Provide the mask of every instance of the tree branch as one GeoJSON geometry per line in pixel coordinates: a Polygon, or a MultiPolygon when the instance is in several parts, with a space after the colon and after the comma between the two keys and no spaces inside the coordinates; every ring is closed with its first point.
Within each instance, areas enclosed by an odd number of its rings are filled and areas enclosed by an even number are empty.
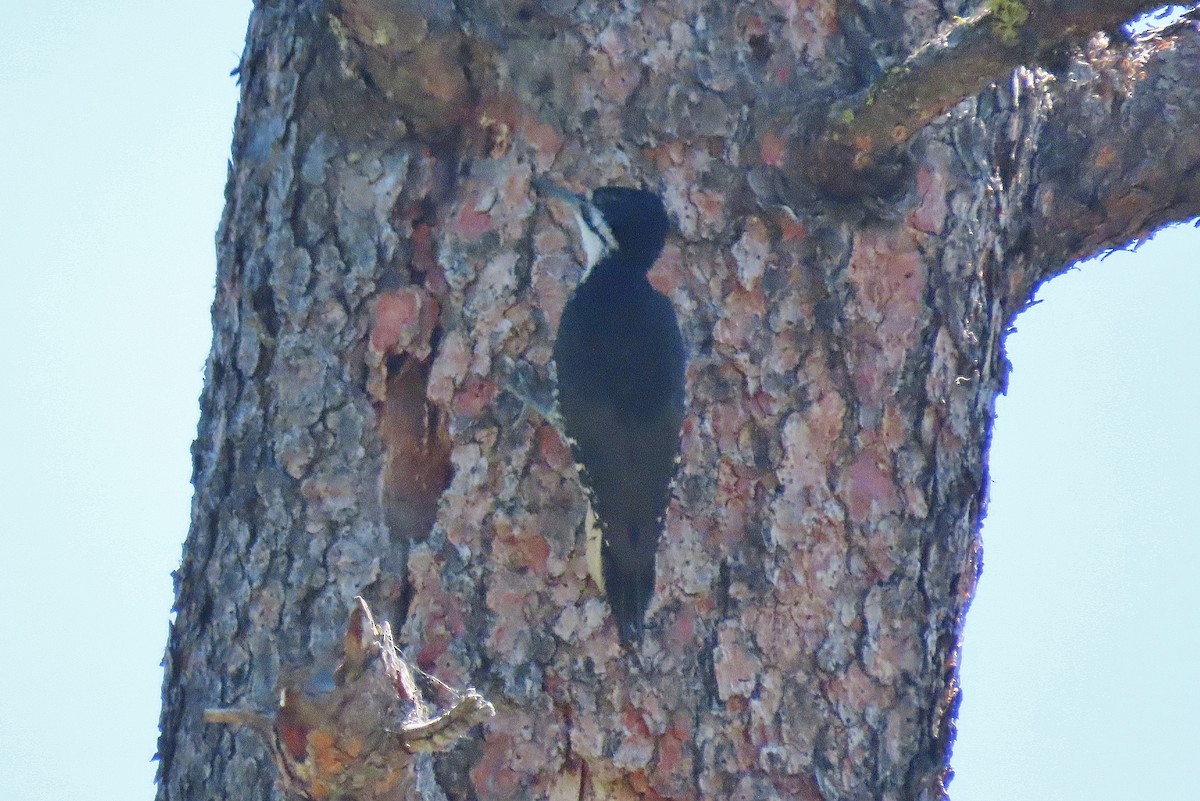
{"type": "Polygon", "coordinates": [[[1009,0],[992,0],[978,16],[964,20],[914,53],[906,63],[883,74],[874,85],[830,109],[824,128],[809,145],[792,148],[785,170],[816,185],[833,198],[854,199],[869,194],[890,196],[902,172],[888,160],[913,134],[965,98],[976,95],[989,84],[1003,79],[1019,66],[1035,64],[1053,50],[1099,31],[1113,28],[1162,4],[1143,0],[1111,0],[1086,4],[1072,0],[1022,3],[1009,0]]]}
{"type": "Polygon", "coordinates": [[[1035,262],[1050,268],[1144,239],[1161,226],[1200,215],[1200,136],[1200,101],[1195,92],[1195,76],[1200,74],[1200,9],[1150,39],[1121,52],[1102,50],[1091,54],[1074,68],[1082,80],[1062,81],[1051,113],[1039,136],[1035,186],[1029,213],[1035,262]]]}

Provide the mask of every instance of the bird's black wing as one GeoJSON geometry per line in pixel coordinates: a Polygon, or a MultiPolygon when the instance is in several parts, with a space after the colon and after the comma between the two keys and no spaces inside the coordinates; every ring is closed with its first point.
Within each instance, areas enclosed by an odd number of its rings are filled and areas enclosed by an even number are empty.
{"type": "Polygon", "coordinates": [[[685,358],[682,340],[669,300],[646,285],[644,294],[630,293],[595,304],[587,295],[574,297],[564,310],[555,346],[560,414],[586,489],[602,530],[601,557],[605,591],[624,642],[637,639],[654,589],[656,548],[679,450],[679,436],[683,418],[683,375],[685,358]]]}

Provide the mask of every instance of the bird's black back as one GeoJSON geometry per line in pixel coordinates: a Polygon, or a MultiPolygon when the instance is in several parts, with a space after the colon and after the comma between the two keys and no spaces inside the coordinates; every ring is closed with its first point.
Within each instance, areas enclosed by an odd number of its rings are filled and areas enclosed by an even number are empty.
{"type": "Polygon", "coordinates": [[[620,250],[594,266],[564,307],[554,348],[557,370],[559,411],[577,463],[583,467],[581,476],[603,530],[601,553],[605,591],[623,642],[637,641],[654,588],[656,550],[679,450],[684,408],[685,349],[671,302],[651,286],[645,276],[647,266],[628,261],[620,250]]]}

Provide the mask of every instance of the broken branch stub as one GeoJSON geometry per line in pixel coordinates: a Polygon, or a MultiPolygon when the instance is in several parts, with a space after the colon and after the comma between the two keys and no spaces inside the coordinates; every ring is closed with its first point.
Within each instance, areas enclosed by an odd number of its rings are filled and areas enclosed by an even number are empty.
{"type": "Polygon", "coordinates": [[[279,783],[285,791],[315,801],[352,798],[356,801],[379,801],[401,797],[412,754],[447,750],[473,726],[496,714],[493,705],[472,689],[460,692],[408,664],[396,646],[389,623],[377,624],[366,601],[357,597],[357,606],[351,611],[344,640],[343,661],[331,676],[317,671],[305,681],[282,682],[275,714],[246,709],[209,709],[203,715],[207,723],[250,726],[266,739],[279,773],[279,783]],[[441,703],[432,702],[430,695],[444,696],[441,703]]]}

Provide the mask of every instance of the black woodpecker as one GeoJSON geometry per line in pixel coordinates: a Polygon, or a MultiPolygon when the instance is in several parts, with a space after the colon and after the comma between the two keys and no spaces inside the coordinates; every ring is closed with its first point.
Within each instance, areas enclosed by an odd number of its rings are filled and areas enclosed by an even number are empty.
{"type": "Polygon", "coordinates": [[[564,307],[552,353],[556,364],[558,412],[590,503],[588,518],[589,565],[615,616],[621,643],[627,647],[641,640],[645,614],[654,590],[656,551],[680,450],[680,432],[684,415],[685,349],[671,301],[650,285],[646,275],[663,249],[670,223],[661,199],[652,192],[624,187],[601,187],[585,197],[571,193],[543,179],[536,183],[541,191],[573,205],[588,262],[583,276],[564,307]],[[592,553],[599,540],[599,571],[592,553]]]}

